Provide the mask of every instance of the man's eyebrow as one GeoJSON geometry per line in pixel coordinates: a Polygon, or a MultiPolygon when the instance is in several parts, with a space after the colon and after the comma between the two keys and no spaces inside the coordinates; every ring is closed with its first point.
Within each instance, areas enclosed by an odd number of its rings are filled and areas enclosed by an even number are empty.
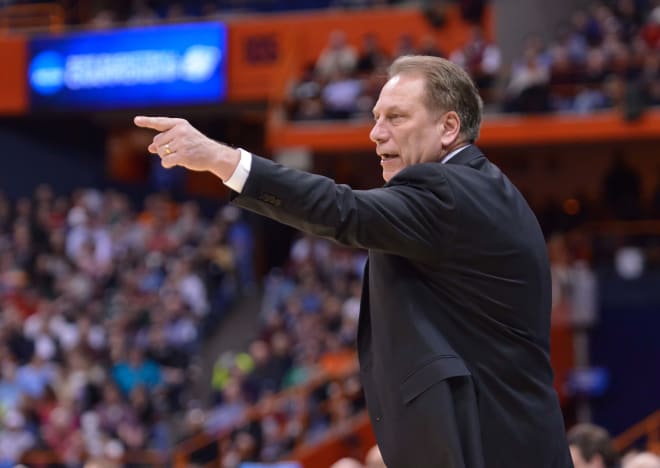
{"type": "Polygon", "coordinates": [[[376,110],[376,108],[372,109],[372,113],[374,116],[378,113],[393,113],[391,112],[399,113],[403,113],[404,111],[401,107],[394,105],[395,106],[387,107],[385,108],[381,110],[381,109],[376,110]]]}

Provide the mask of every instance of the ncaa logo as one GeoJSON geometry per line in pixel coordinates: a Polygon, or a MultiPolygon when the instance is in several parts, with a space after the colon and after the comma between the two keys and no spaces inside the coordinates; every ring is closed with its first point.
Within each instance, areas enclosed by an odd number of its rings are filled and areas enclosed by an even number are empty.
{"type": "Polygon", "coordinates": [[[52,95],[61,89],[64,85],[64,59],[60,54],[54,51],[44,51],[35,56],[31,62],[29,68],[29,81],[32,88],[41,95],[52,95]]]}

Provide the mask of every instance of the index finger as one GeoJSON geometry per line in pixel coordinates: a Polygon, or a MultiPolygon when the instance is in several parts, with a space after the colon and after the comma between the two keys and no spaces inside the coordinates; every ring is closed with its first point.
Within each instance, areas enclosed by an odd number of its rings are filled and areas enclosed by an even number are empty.
{"type": "Polygon", "coordinates": [[[146,128],[150,128],[161,132],[166,131],[174,127],[180,119],[167,117],[155,117],[141,116],[137,116],[133,119],[136,126],[146,128]]]}

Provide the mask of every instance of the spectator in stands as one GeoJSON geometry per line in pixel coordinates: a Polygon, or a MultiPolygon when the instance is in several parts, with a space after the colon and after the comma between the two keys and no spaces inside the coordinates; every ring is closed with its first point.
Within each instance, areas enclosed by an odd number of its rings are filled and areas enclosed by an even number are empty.
{"type": "Polygon", "coordinates": [[[660,468],[660,457],[655,454],[648,452],[644,452],[632,456],[628,459],[624,461],[622,468],[660,468]]]}
{"type": "MultiPolygon", "coordinates": [[[[205,411],[198,407],[194,407],[187,411],[183,421],[182,440],[188,440],[199,435],[204,434],[204,424],[206,416],[205,411]]],[[[216,460],[218,456],[218,444],[212,443],[198,448],[191,453],[189,457],[189,461],[194,464],[205,465],[216,460]]]]}
{"type": "Polygon", "coordinates": [[[538,49],[534,47],[530,47],[524,51],[524,58],[522,62],[513,68],[510,79],[506,90],[507,102],[506,107],[509,111],[518,112],[544,112],[549,110],[549,91],[550,73],[545,61],[539,54],[538,49]]]}
{"type": "Polygon", "coordinates": [[[347,43],[345,33],[339,30],[335,30],[330,34],[327,47],[322,51],[316,63],[316,71],[321,80],[326,80],[331,79],[334,73],[338,73],[351,75],[354,72],[358,57],[355,48],[347,43]]]}
{"type": "Polygon", "coordinates": [[[129,404],[124,400],[118,387],[112,382],[105,382],[102,391],[102,399],[95,408],[95,412],[98,416],[98,426],[106,433],[112,435],[117,434],[122,423],[137,424],[136,416],[129,404]]]}
{"type": "Polygon", "coordinates": [[[332,464],[330,468],[364,468],[362,464],[359,461],[352,458],[341,458],[341,459],[332,464]]]}
{"type": "Polygon", "coordinates": [[[156,12],[150,6],[147,0],[132,0],[129,15],[125,24],[132,26],[142,26],[155,24],[160,20],[156,12]]]}
{"type": "MultiPolygon", "coordinates": [[[[498,459],[499,466],[571,466],[549,360],[550,276],[545,244],[539,225],[520,192],[473,144],[478,135],[482,110],[480,95],[465,71],[446,59],[424,56],[405,56],[394,61],[388,79],[373,110],[374,124],[370,136],[380,157],[386,187],[356,192],[327,178],[284,167],[241,150],[234,149],[206,137],[184,120],[162,117],[135,117],[136,125],[159,131],[147,149],[159,155],[164,167],[182,166],[191,170],[210,171],[235,190],[233,203],[316,235],[333,239],[345,245],[370,248],[365,278],[358,346],[367,403],[384,461],[391,466],[451,466],[457,463],[479,467],[498,459]]],[[[322,301],[314,299],[315,279],[309,274],[310,305],[318,307],[322,301]]],[[[310,307],[305,311],[310,317],[315,309],[310,307]]]]}
{"type": "Polygon", "coordinates": [[[242,462],[254,461],[258,459],[260,448],[260,443],[255,434],[247,430],[244,430],[237,433],[234,439],[234,446],[239,459],[242,462]]]}
{"type": "Polygon", "coordinates": [[[247,377],[244,386],[251,402],[256,402],[262,395],[276,392],[280,390],[285,375],[290,365],[290,361],[286,359],[275,359],[268,343],[260,340],[256,340],[250,346],[250,353],[254,362],[254,368],[247,377]]]}
{"type": "Polygon", "coordinates": [[[602,108],[611,107],[604,92],[603,86],[608,76],[607,64],[607,59],[602,48],[592,48],[587,54],[586,60],[581,79],[583,86],[575,98],[575,111],[583,113],[589,113],[602,108]]]}
{"type": "Polygon", "coordinates": [[[424,55],[440,57],[446,58],[447,54],[438,46],[438,42],[435,36],[431,34],[429,34],[422,37],[420,43],[419,47],[416,53],[420,55],[424,55]]]}
{"type": "Polygon", "coordinates": [[[364,78],[375,72],[385,66],[389,61],[389,57],[379,43],[377,34],[371,33],[367,33],[363,35],[362,42],[362,47],[359,54],[356,65],[356,71],[359,77],[364,78]]]}
{"type": "Polygon", "coordinates": [[[175,22],[190,21],[195,19],[189,16],[183,3],[181,2],[172,2],[167,5],[165,15],[166,20],[171,22],[175,22]]]}
{"type": "Polygon", "coordinates": [[[333,119],[348,119],[358,111],[357,103],[362,91],[362,83],[353,73],[348,74],[338,69],[329,75],[329,81],[323,89],[321,95],[326,118],[333,119]]]}
{"type": "Polygon", "coordinates": [[[67,465],[74,466],[82,461],[83,455],[83,438],[73,404],[72,400],[62,400],[53,408],[49,412],[47,418],[41,422],[40,429],[43,439],[62,461],[64,461],[67,465]]]}
{"type": "Polygon", "coordinates": [[[23,397],[23,392],[16,379],[16,374],[17,366],[6,347],[2,346],[0,349],[0,374],[0,414],[7,414],[9,411],[18,409],[23,397]]]}
{"type": "Polygon", "coordinates": [[[374,446],[370,448],[366,455],[365,460],[365,468],[387,468],[384,462],[381,454],[378,445],[374,445],[374,446]]]}
{"type": "Polygon", "coordinates": [[[285,104],[289,117],[295,120],[315,120],[323,117],[323,104],[321,100],[322,83],[316,72],[316,68],[314,64],[310,64],[304,70],[300,78],[290,85],[285,104]]]}
{"type": "Polygon", "coordinates": [[[660,45],[660,5],[657,1],[655,6],[648,16],[647,22],[643,27],[641,31],[641,36],[651,49],[656,48],[660,45]]]}
{"type": "Polygon", "coordinates": [[[116,12],[110,9],[98,9],[91,18],[88,23],[91,29],[104,30],[112,28],[117,22],[116,12]]]}
{"type": "Polygon", "coordinates": [[[573,101],[577,91],[577,85],[579,78],[579,72],[576,66],[571,59],[569,50],[564,44],[558,44],[551,50],[552,58],[552,64],[550,70],[549,86],[551,90],[552,108],[558,111],[570,111],[573,107],[573,101]]]}
{"type": "Polygon", "coordinates": [[[557,37],[556,45],[567,50],[568,57],[571,62],[576,65],[584,62],[587,53],[588,47],[585,36],[583,35],[582,28],[583,22],[586,21],[586,14],[581,10],[576,10],[571,16],[569,25],[564,26],[560,26],[557,37]]]}
{"type": "Polygon", "coordinates": [[[15,410],[7,412],[3,416],[2,425],[0,428],[0,468],[15,468],[25,452],[35,445],[36,441],[34,436],[26,427],[26,423],[24,415],[20,411],[15,410]]]}
{"type": "MultiPolygon", "coordinates": [[[[0,360],[2,367],[0,386],[0,411],[4,413],[25,408],[25,429],[61,462],[78,466],[82,450],[95,460],[114,459],[137,449],[152,448],[164,453],[171,449],[169,418],[179,411],[189,389],[191,354],[197,349],[199,320],[193,309],[202,314],[220,287],[209,281],[204,272],[195,268],[195,260],[212,232],[194,204],[186,204],[179,210],[163,196],[149,197],[147,210],[139,219],[125,195],[79,189],[72,197],[57,196],[46,186],[36,188],[34,197],[18,200],[15,211],[8,207],[6,229],[0,245],[0,295],[4,302],[0,318],[0,360]],[[129,342],[148,351],[163,376],[162,386],[136,385],[124,396],[113,387],[111,363],[120,362],[129,342]],[[81,257],[86,245],[95,247],[81,257]],[[96,274],[103,264],[103,274],[96,274]]],[[[137,380],[144,378],[142,371],[130,368],[127,373],[137,380]]],[[[232,298],[233,294],[229,281],[221,287],[232,298]]],[[[230,229],[234,221],[224,220],[224,229],[230,229]]],[[[232,247],[227,245],[226,257],[233,257],[232,247]]],[[[212,331],[213,322],[203,324],[212,331]]]]}
{"type": "Polygon", "coordinates": [[[254,238],[251,230],[247,222],[243,217],[243,212],[239,209],[231,205],[227,205],[221,209],[219,213],[220,221],[226,233],[226,240],[233,253],[238,282],[242,293],[248,293],[253,291],[255,284],[253,261],[252,253],[254,249],[254,238]]]}
{"type": "Polygon", "coordinates": [[[16,376],[16,381],[24,394],[38,401],[45,394],[49,386],[53,385],[58,377],[58,368],[52,361],[55,354],[55,349],[51,342],[46,340],[41,340],[36,343],[31,360],[18,368],[16,376]]]}
{"type": "Polygon", "coordinates": [[[475,82],[481,93],[485,101],[491,101],[494,97],[492,92],[497,80],[501,65],[501,54],[498,46],[486,40],[484,36],[483,31],[479,26],[473,26],[470,31],[470,37],[464,46],[451,53],[450,60],[456,63],[467,71],[475,82]]]}
{"type": "Polygon", "coordinates": [[[145,358],[144,351],[136,346],[131,346],[126,352],[126,357],[115,364],[112,371],[114,379],[119,388],[125,396],[129,395],[136,386],[144,385],[152,390],[163,382],[160,368],[155,362],[148,358],[145,358]]]}
{"type": "Polygon", "coordinates": [[[570,430],[567,435],[572,458],[575,468],[619,468],[619,459],[609,434],[606,430],[598,426],[586,423],[577,425],[570,430]]]}
{"type": "MultiPolygon", "coordinates": [[[[182,348],[171,345],[167,340],[166,331],[164,325],[154,325],[148,332],[148,342],[146,350],[146,355],[148,359],[154,362],[159,366],[163,384],[169,407],[173,412],[182,408],[182,397],[186,385],[189,384],[187,377],[186,369],[189,363],[189,355],[182,348]]],[[[145,388],[141,385],[136,388],[145,388]]]]}
{"type": "Polygon", "coordinates": [[[416,47],[414,37],[408,33],[404,33],[399,36],[394,51],[394,58],[406,55],[412,55],[416,53],[416,47]]]}

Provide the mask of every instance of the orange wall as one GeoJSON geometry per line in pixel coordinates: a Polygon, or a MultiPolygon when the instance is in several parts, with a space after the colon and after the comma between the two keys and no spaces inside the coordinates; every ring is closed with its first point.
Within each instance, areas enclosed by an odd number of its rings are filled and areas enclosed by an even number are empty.
{"type": "Polygon", "coordinates": [[[27,45],[24,38],[16,37],[0,37],[0,84],[0,114],[19,114],[25,112],[28,104],[26,80],[25,75],[27,56],[27,45]]]}
{"type": "MultiPolygon", "coordinates": [[[[229,98],[234,101],[278,97],[287,80],[297,76],[306,64],[314,63],[327,43],[330,32],[341,29],[346,33],[348,42],[359,49],[363,35],[367,32],[374,32],[385,49],[392,53],[401,34],[409,34],[417,39],[434,34],[441,49],[448,53],[463,45],[468,37],[469,25],[463,21],[457,6],[447,7],[445,26],[439,29],[431,27],[422,12],[416,8],[398,9],[380,9],[351,11],[333,10],[316,13],[295,13],[254,17],[231,21],[229,27],[229,98]]],[[[492,37],[492,23],[490,19],[490,10],[486,12],[487,36],[492,37]]]]}

